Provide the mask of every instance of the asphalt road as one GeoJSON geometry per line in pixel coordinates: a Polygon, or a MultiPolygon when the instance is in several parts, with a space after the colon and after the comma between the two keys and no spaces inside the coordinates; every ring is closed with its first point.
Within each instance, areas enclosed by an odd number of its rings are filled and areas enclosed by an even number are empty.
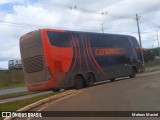
{"type": "Polygon", "coordinates": [[[23,92],[28,91],[26,87],[16,87],[18,88],[14,88],[8,89],[0,90],[0,95],[2,95],[14,93],[23,92]]]}
{"type": "Polygon", "coordinates": [[[51,91],[43,91],[45,92],[36,93],[22,96],[15,97],[4,99],[0,99],[0,103],[13,102],[11,101],[21,100],[34,97],[46,94],[50,93],[54,93],[51,91]]]}
{"type": "MultiPolygon", "coordinates": [[[[155,74],[147,76],[139,76],[136,78],[129,79],[127,78],[119,80],[117,80],[114,82],[108,82],[104,84],[95,85],[95,86],[88,88],[80,90],[82,92],[76,95],[66,97],[59,100],[48,103],[33,110],[36,111],[160,111],[160,74],[158,73],[159,74],[155,74]]],[[[47,119],[54,120],[76,120],[74,119],[81,120],[81,119],[88,120],[113,120],[117,119],[124,120],[140,120],[157,120],[160,119],[155,117],[145,118],[143,117],[139,118],[137,117],[133,118],[124,117],[126,118],[105,117],[107,118],[102,117],[100,118],[96,117],[82,118],[78,117],[78,118],[73,117],[65,118],[67,117],[63,117],[59,118],[45,118],[45,120],[49,120],[47,119]]],[[[35,120],[35,118],[30,118],[27,120],[35,120]]],[[[39,120],[40,118],[36,119],[39,120]]]]}

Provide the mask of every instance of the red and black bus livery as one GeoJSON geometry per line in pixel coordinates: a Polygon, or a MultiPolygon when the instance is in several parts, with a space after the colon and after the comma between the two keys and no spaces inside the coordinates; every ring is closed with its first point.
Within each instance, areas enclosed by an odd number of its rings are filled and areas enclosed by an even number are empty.
{"type": "Polygon", "coordinates": [[[84,32],[71,31],[50,29],[42,29],[35,31],[31,32],[21,37],[20,42],[20,49],[24,75],[26,85],[30,91],[39,90],[56,90],[69,88],[74,87],[78,89],[80,88],[94,85],[95,82],[99,82],[105,80],[109,80],[113,81],[117,78],[126,76],[135,77],[136,73],[142,71],[143,67],[142,62],[138,59],[136,49],[139,45],[136,38],[127,35],[107,34],[98,33],[84,32]]]}

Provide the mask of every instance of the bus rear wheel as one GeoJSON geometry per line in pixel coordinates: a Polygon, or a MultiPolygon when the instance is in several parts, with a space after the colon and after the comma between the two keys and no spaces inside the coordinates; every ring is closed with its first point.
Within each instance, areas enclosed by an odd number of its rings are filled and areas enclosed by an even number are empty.
{"type": "Polygon", "coordinates": [[[131,73],[130,78],[135,78],[136,76],[136,72],[135,68],[132,68],[132,69],[131,73]]]}
{"type": "Polygon", "coordinates": [[[82,76],[79,75],[75,77],[75,84],[74,85],[75,89],[79,89],[83,88],[83,80],[82,76]]]}
{"type": "Polygon", "coordinates": [[[110,79],[111,82],[114,82],[115,80],[115,78],[110,79]]]}
{"type": "Polygon", "coordinates": [[[85,82],[87,88],[88,87],[89,87],[94,85],[95,79],[94,75],[92,73],[88,73],[86,77],[86,84],[85,82]]]}

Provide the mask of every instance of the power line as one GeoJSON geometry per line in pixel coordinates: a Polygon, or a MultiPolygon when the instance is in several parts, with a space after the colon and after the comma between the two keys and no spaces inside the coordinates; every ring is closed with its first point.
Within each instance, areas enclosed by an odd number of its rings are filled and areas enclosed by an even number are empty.
{"type": "Polygon", "coordinates": [[[99,12],[95,11],[80,7],[77,5],[69,5],[57,2],[53,1],[49,1],[51,2],[47,1],[43,2],[45,1],[41,1],[41,3],[44,3],[40,5],[46,6],[47,4],[47,7],[50,6],[54,7],[51,5],[55,5],[57,7],[62,8],[66,8],[71,10],[75,10],[79,11],[83,13],[92,14],[96,14],[101,15],[110,16],[117,19],[131,19],[134,17],[126,16],[121,16],[111,15],[113,14],[106,12],[108,11],[103,12],[99,12]]]}
{"type": "MultiPolygon", "coordinates": [[[[20,23],[8,21],[0,20],[0,21],[2,24],[1,25],[13,26],[18,27],[25,28],[23,27],[28,28],[38,28],[36,29],[41,28],[51,28],[52,27],[56,29],[62,29],[69,30],[69,28],[59,27],[49,26],[45,26],[32,24],[24,23],[20,23]]],[[[87,28],[89,29],[85,28],[87,29],[80,27],[74,28],[77,30],[89,31],[93,31],[100,32],[101,31],[100,28],[92,27],[87,28]]],[[[121,32],[121,30],[116,30],[118,29],[113,30],[113,29],[110,31],[107,32],[121,32]]]]}
{"type": "Polygon", "coordinates": [[[70,8],[70,5],[68,5],[61,3],[53,1],[50,2],[46,0],[45,1],[43,0],[41,1],[39,1],[41,2],[37,4],[43,3],[41,4],[43,5],[47,3],[47,7],[48,5],[53,7],[53,5],[58,7],[63,8],[70,8]],[[53,4],[53,3],[54,3],[55,4],[53,4]]]}
{"type": "MultiPolygon", "coordinates": [[[[37,4],[39,5],[39,4],[43,6],[48,6],[46,7],[50,6],[53,7],[53,5],[59,8],[61,8],[70,10],[74,9],[72,10],[77,10],[84,13],[91,14],[106,15],[113,17],[117,19],[130,19],[130,17],[118,16],[113,15],[108,13],[109,12],[101,12],[93,11],[83,8],[80,7],[75,5],[74,6],[68,5],[61,3],[53,1],[49,2],[50,1],[40,1],[42,2],[37,4]]],[[[31,27],[41,27],[40,25],[36,25],[28,24],[20,23],[20,26],[31,27]]],[[[28,19],[33,19],[33,17],[29,16],[19,15],[15,17],[22,17],[28,19]]],[[[13,24],[17,25],[17,23],[11,22],[10,22],[7,24],[12,24],[13,26],[13,24]]],[[[6,21],[2,21],[0,22],[6,23],[8,22],[6,21]]]]}
{"type": "MultiPolygon", "coordinates": [[[[59,27],[49,26],[35,25],[34,24],[22,23],[10,22],[8,21],[0,20],[1,23],[4,23],[2,25],[14,26],[19,27],[23,27],[36,28],[51,28],[52,27],[56,29],[63,29],[68,30],[68,28],[59,27]]],[[[99,32],[101,31],[97,29],[99,28],[95,29],[95,27],[93,30],[93,27],[91,27],[88,29],[81,28],[79,27],[80,28],[76,28],[74,29],[81,30],[85,30],[89,31],[87,30],[91,31],[95,31],[99,32]]]]}

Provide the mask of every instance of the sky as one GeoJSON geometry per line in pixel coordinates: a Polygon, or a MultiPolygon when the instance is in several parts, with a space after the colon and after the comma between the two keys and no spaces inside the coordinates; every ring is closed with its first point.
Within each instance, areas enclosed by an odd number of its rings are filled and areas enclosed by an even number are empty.
{"type": "Polygon", "coordinates": [[[19,40],[21,36],[29,32],[42,28],[50,28],[70,30],[81,31],[99,32],[100,34],[102,31],[102,23],[105,33],[123,34],[132,35],[138,39],[137,24],[135,18],[137,13],[139,17],[139,23],[143,48],[147,48],[158,47],[157,36],[158,35],[160,39],[160,0],[148,0],[150,1],[142,0],[97,0],[99,1],[87,0],[84,1],[80,0],[0,0],[0,61],[0,68],[8,68],[8,60],[15,59],[20,59],[19,40]]]}

